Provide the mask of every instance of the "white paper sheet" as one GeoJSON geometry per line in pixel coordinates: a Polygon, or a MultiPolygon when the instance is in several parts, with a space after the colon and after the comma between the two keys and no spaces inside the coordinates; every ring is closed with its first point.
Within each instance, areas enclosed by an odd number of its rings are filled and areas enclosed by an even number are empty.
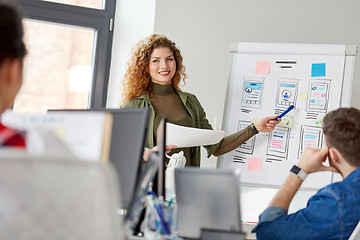
{"type": "Polygon", "coordinates": [[[225,132],[221,130],[211,130],[185,127],[169,123],[167,123],[166,128],[166,145],[175,145],[179,148],[182,147],[186,147],[199,146],[215,144],[219,142],[224,136],[225,132]]]}

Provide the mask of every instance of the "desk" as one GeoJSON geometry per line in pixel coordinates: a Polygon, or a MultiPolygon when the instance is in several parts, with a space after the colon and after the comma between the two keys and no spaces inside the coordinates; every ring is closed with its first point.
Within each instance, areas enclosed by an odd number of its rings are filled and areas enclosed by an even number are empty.
{"type": "Polygon", "coordinates": [[[255,233],[251,233],[251,231],[255,226],[257,224],[251,223],[242,223],[242,231],[246,233],[246,238],[247,240],[251,240],[256,239],[256,235],[255,233]]]}
{"type": "MultiPolygon", "coordinates": [[[[252,233],[251,232],[251,231],[256,224],[252,223],[243,223],[241,224],[242,228],[242,231],[246,233],[246,240],[256,240],[256,234],[252,233]]],[[[147,240],[146,237],[142,237],[132,236],[127,239],[129,240],[147,240]]],[[[171,238],[174,240],[182,240],[182,238],[171,238]]],[[[161,239],[159,238],[159,240],[163,240],[161,239]]]]}

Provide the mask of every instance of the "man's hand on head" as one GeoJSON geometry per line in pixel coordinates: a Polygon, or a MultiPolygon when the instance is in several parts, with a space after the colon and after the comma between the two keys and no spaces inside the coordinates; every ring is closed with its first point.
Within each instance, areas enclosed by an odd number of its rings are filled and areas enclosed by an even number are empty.
{"type": "Polygon", "coordinates": [[[297,165],[301,168],[308,174],[321,171],[329,171],[338,172],[335,168],[330,166],[326,166],[323,164],[326,160],[329,153],[329,149],[326,147],[319,149],[310,148],[306,148],[299,160],[297,165]]]}

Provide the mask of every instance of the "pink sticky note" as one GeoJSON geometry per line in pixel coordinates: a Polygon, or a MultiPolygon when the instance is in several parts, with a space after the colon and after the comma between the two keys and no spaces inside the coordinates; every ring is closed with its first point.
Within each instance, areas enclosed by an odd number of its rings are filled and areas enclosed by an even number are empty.
{"type": "Polygon", "coordinates": [[[258,61],[256,67],[256,73],[259,74],[269,74],[270,72],[270,61],[258,61]]]}
{"type": "Polygon", "coordinates": [[[255,158],[253,157],[248,159],[248,171],[261,171],[262,167],[262,158],[255,158]]]}

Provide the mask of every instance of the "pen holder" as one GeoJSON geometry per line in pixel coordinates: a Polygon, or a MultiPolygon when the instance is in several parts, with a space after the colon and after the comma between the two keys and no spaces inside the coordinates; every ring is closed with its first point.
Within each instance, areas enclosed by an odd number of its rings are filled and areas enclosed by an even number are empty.
{"type": "Polygon", "coordinates": [[[146,239],[159,239],[160,235],[162,239],[173,239],[176,229],[176,203],[163,202],[162,198],[158,198],[152,195],[147,195],[147,202],[145,218],[143,228],[144,235],[146,239]]]}

